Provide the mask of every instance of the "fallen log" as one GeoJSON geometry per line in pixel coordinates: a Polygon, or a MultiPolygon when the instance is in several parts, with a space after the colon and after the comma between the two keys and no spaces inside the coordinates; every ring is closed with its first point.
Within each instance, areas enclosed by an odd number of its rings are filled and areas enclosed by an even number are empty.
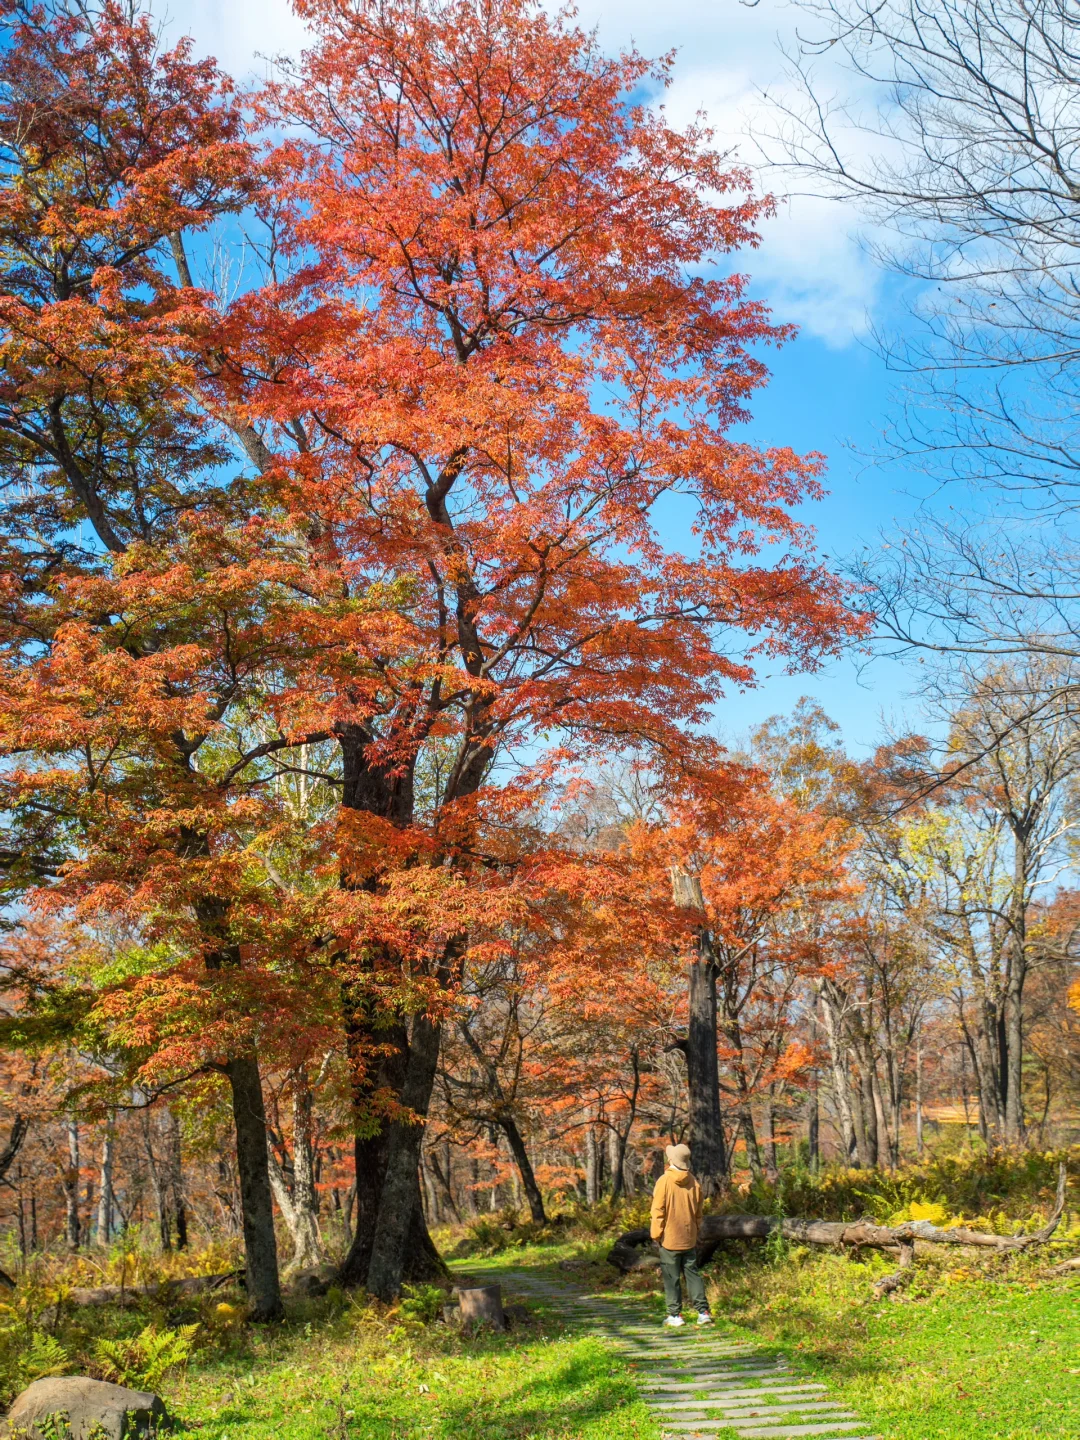
{"type": "Polygon", "coordinates": [[[220,1274],[172,1279],[148,1285],[134,1286],[105,1285],[93,1287],[74,1287],[65,1293],[68,1303],[77,1306],[89,1306],[115,1304],[136,1304],[146,1298],[163,1301],[173,1301],[181,1297],[191,1296],[214,1291],[231,1282],[243,1283],[243,1269],[220,1274]]]}
{"type": "MultiPolygon", "coordinates": [[[[864,1248],[898,1252],[901,1266],[895,1275],[878,1282],[882,1295],[898,1287],[904,1274],[914,1263],[916,1243],[991,1248],[1000,1252],[1013,1251],[1020,1252],[1045,1244],[1055,1233],[1065,1209],[1067,1175],[1064,1163],[1060,1166],[1054,1210],[1045,1226],[1028,1234],[1000,1236],[959,1226],[944,1229],[926,1221],[910,1221],[897,1226],[884,1226],[865,1219],[854,1222],[832,1222],[823,1220],[756,1215],[714,1215],[703,1218],[696,1253],[699,1265],[707,1264],[721,1243],[732,1240],[765,1240],[778,1231],[789,1243],[834,1248],[864,1248]]],[[[624,1273],[659,1266],[659,1257],[646,1229],[636,1229],[618,1237],[607,1257],[609,1263],[624,1273]]]]}

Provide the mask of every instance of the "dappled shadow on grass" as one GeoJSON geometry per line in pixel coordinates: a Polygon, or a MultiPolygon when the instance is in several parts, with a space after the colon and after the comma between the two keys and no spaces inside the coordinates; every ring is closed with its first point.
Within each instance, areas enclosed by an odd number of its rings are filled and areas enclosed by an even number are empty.
{"type": "MultiPolygon", "coordinates": [[[[657,1433],[628,1375],[599,1344],[516,1384],[502,1385],[492,1395],[452,1397],[434,1395],[427,1417],[417,1417],[416,1407],[380,1403],[369,1408],[356,1404],[356,1416],[347,1430],[351,1440],[403,1440],[403,1436],[426,1434],[442,1440],[561,1440],[587,1434],[594,1437],[639,1436],[643,1440],[657,1433]]],[[[523,1355],[522,1366],[530,1363],[523,1355]]]]}
{"type": "Polygon", "coordinates": [[[480,1411],[473,1405],[451,1403],[442,1410],[442,1435],[463,1440],[493,1440],[497,1437],[528,1437],[533,1440],[559,1436],[572,1436],[587,1426],[596,1426],[595,1434],[614,1433],[609,1421],[617,1413],[639,1402],[633,1382],[612,1361],[612,1356],[598,1346],[594,1354],[574,1356],[560,1366],[505,1390],[480,1411]]]}
{"type": "Polygon", "coordinates": [[[569,1331],[560,1318],[530,1300],[530,1314],[509,1335],[484,1332],[467,1337],[448,1332],[391,1333],[372,1346],[372,1336],[357,1334],[355,1349],[343,1324],[333,1336],[295,1332],[257,1338],[246,1376],[239,1355],[224,1356],[202,1373],[190,1372],[172,1406],[206,1440],[373,1440],[580,1440],[654,1440],[659,1433],[626,1368],[598,1339],[569,1331]]]}

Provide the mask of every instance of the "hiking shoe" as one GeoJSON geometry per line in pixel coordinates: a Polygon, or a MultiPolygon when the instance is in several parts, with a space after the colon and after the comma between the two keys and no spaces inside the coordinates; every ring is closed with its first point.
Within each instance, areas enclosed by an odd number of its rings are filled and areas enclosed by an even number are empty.
{"type": "Polygon", "coordinates": [[[713,1318],[709,1312],[705,1311],[699,1313],[697,1323],[700,1326],[713,1324],[713,1318]]]}
{"type": "Polygon", "coordinates": [[[681,1315],[668,1315],[663,1323],[665,1327],[670,1327],[674,1328],[683,1326],[685,1322],[681,1315]]]}

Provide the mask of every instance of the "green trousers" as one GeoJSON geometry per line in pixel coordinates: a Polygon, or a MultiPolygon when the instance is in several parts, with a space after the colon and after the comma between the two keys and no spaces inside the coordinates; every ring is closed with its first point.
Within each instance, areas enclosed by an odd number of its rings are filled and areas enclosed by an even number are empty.
{"type": "Polygon", "coordinates": [[[695,1250],[674,1251],[658,1245],[668,1315],[678,1315],[683,1308],[682,1301],[681,1277],[685,1274],[690,1305],[700,1313],[707,1313],[709,1308],[702,1274],[697,1264],[695,1250]]]}

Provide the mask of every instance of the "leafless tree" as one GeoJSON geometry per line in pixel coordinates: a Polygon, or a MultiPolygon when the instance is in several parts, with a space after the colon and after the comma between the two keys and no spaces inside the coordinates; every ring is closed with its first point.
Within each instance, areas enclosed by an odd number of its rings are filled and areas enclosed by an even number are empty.
{"type": "Polygon", "coordinates": [[[1075,261],[1080,233],[1080,9],[1068,0],[798,0],[805,15],[793,64],[795,92],[775,100],[769,156],[795,172],[795,184],[857,206],[868,223],[877,259],[905,279],[913,320],[900,340],[878,335],[888,363],[903,376],[885,453],[936,478],[1000,492],[988,521],[983,501],[962,499],[879,556],[867,556],[858,568],[886,637],[903,645],[988,654],[1080,654],[1080,551],[1071,530],[1080,484],[1080,281],[1075,261]],[[849,69],[851,99],[830,99],[818,63],[823,55],[849,69]]]}
{"type": "Polygon", "coordinates": [[[812,188],[857,204],[876,228],[878,258],[916,282],[917,339],[904,347],[887,347],[891,360],[925,381],[916,404],[908,408],[904,450],[930,452],[949,474],[1025,488],[1035,485],[1059,497],[1080,483],[1080,431],[1077,427],[1077,361],[1080,356],[1080,288],[1074,263],[1080,225],[1080,12],[1070,0],[800,0],[811,21],[794,62],[802,100],[778,102],[780,157],[812,188]],[[865,104],[832,102],[815,73],[815,55],[846,60],[865,104]]]}

